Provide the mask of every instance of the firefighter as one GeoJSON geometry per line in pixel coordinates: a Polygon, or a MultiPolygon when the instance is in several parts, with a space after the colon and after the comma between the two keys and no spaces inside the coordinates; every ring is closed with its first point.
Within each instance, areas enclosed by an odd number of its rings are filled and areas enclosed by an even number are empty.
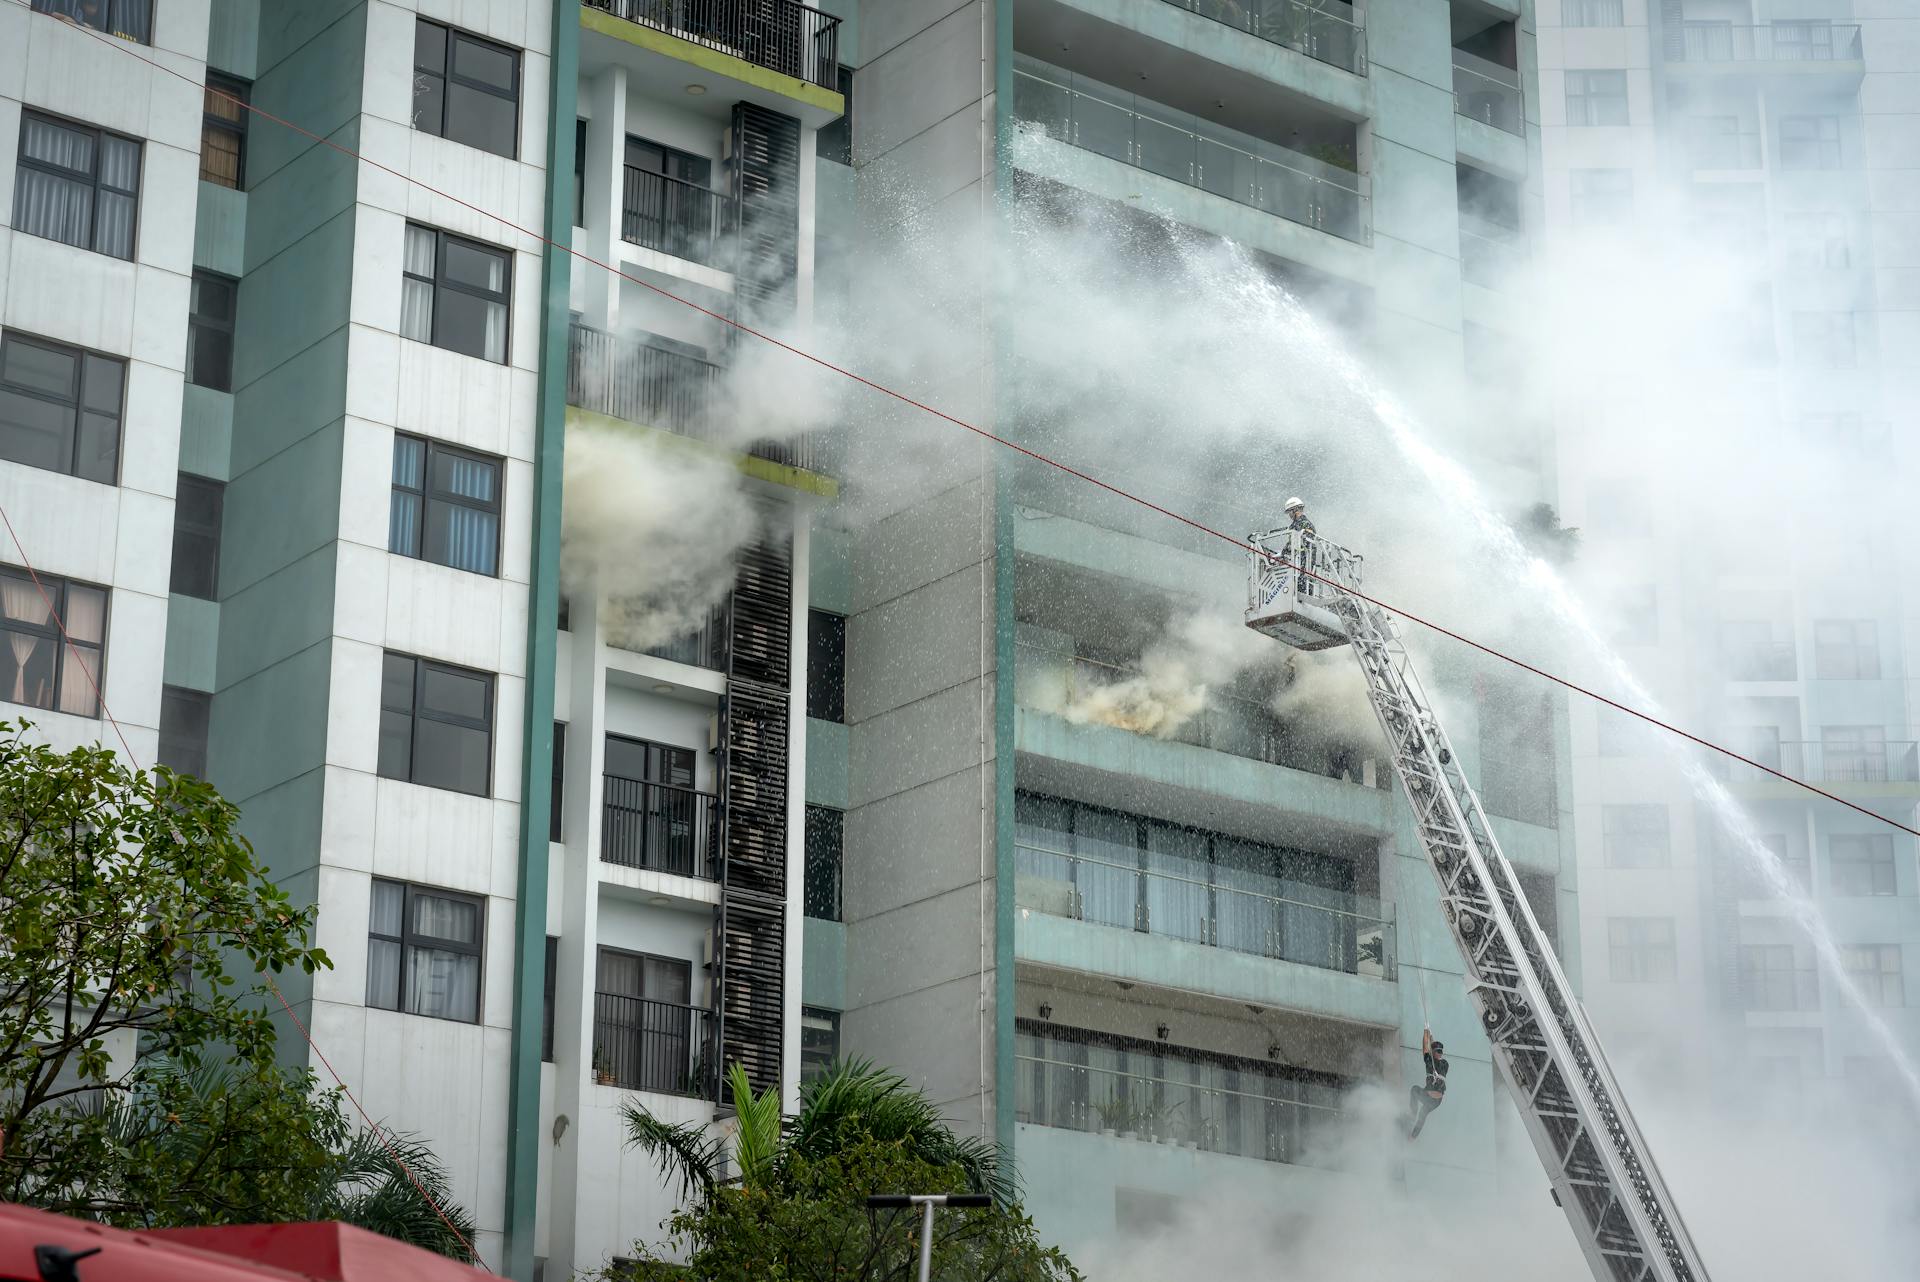
{"type": "Polygon", "coordinates": [[[1315,537],[1317,533],[1313,523],[1307,514],[1304,500],[1296,496],[1288,499],[1285,505],[1285,510],[1289,518],[1289,530],[1304,531],[1307,537],[1315,537]]]}
{"type": "MultiPolygon", "coordinates": [[[[1316,550],[1313,545],[1318,536],[1315,527],[1307,513],[1304,500],[1297,496],[1287,499],[1285,510],[1289,518],[1288,530],[1299,533],[1297,557],[1297,563],[1302,572],[1315,570],[1316,550]]],[[[1302,573],[1297,582],[1298,596],[1312,595],[1315,582],[1308,573],[1302,573]]]]}
{"type": "Polygon", "coordinates": [[[1434,1039],[1430,1029],[1423,1029],[1423,1055],[1426,1070],[1423,1084],[1410,1088],[1410,1139],[1417,1138],[1427,1118],[1444,1100],[1448,1067],[1442,1042],[1434,1039]]]}

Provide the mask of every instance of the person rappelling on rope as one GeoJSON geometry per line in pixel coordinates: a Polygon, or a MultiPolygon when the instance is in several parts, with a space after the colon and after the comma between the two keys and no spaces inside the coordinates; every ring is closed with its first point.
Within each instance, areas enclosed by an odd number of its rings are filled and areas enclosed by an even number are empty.
{"type": "Polygon", "coordinates": [[[1410,1139],[1418,1137],[1428,1116],[1444,1101],[1448,1066],[1442,1043],[1433,1038],[1430,1027],[1423,1030],[1423,1056],[1425,1063],[1425,1078],[1423,1084],[1410,1088],[1410,1139]]]}

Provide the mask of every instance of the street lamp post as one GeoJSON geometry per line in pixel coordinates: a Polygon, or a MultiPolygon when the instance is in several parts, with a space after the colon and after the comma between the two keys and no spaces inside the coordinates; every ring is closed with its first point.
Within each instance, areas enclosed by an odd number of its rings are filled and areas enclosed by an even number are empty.
{"type": "Polygon", "coordinates": [[[992,1204],[991,1196],[983,1194],[924,1195],[883,1194],[868,1196],[865,1204],[871,1209],[900,1209],[918,1206],[923,1210],[919,1246],[919,1282],[931,1282],[931,1242],[936,1207],[985,1208],[992,1204]]]}

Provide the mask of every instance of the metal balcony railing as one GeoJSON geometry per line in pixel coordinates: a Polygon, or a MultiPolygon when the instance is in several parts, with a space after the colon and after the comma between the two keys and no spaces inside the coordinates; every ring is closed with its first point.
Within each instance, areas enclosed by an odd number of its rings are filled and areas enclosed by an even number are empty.
{"type": "Polygon", "coordinates": [[[603,778],[602,860],[616,865],[708,879],[716,878],[715,858],[719,848],[716,801],[713,795],[665,784],[643,782],[606,774],[603,778]]]}
{"type": "Polygon", "coordinates": [[[625,20],[668,33],[676,37],[829,90],[837,90],[839,18],[793,0],[584,0],[585,4],[625,20]]]}
{"type": "Polygon", "coordinates": [[[1521,85],[1518,71],[1459,49],[1453,49],[1454,88],[1456,113],[1509,133],[1524,135],[1525,125],[1521,85]]]}
{"type": "Polygon", "coordinates": [[[1346,70],[1364,74],[1365,62],[1364,30],[1351,4],[1332,0],[1162,0],[1167,3],[1346,70]]]}
{"type": "Polygon", "coordinates": [[[1014,115],[1025,126],[1053,139],[1348,240],[1365,243],[1370,235],[1368,183],[1363,175],[1295,150],[1233,130],[1018,53],[1014,73],[1014,115]]]}
{"type": "MultiPolygon", "coordinates": [[[[1741,753],[1753,761],[1804,781],[1842,784],[1853,783],[1920,782],[1920,745],[1913,741],[1888,741],[1846,745],[1811,741],[1787,741],[1755,747],[1741,753]]],[[[1746,764],[1722,758],[1718,768],[1729,781],[1764,782],[1775,777],[1746,764]]]]}
{"type": "Polygon", "coordinates": [[[1390,980],[1396,976],[1395,930],[1392,907],[1370,897],[1292,882],[1243,869],[1219,869],[1213,881],[1122,865],[1033,844],[1017,844],[1016,902],[1023,909],[1346,973],[1390,980]]]}
{"type": "Polygon", "coordinates": [[[1679,42],[1668,41],[1669,61],[1692,63],[1813,62],[1859,61],[1862,57],[1860,26],[1853,24],[1834,24],[1820,20],[1744,26],[1709,22],[1682,23],[1679,42]]]}
{"type": "Polygon", "coordinates": [[[621,238],[631,243],[705,265],[732,269],[728,249],[738,222],[737,202],[731,197],[705,187],[634,166],[624,166],[621,238]]]}
{"type": "Polygon", "coordinates": [[[601,1084],[711,1099],[715,1058],[712,1052],[715,1022],[711,1011],[687,1005],[596,991],[592,1072],[601,1084]]]}

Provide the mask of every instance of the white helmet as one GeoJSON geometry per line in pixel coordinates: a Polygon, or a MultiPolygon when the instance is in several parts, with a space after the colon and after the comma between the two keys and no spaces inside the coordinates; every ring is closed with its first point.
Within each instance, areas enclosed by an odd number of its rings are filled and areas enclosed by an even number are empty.
{"type": "Polygon", "coordinates": [[[1305,505],[1304,501],[1300,498],[1296,496],[1288,499],[1284,506],[1284,510],[1291,512],[1297,510],[1304,509],[1305,505]]]}

